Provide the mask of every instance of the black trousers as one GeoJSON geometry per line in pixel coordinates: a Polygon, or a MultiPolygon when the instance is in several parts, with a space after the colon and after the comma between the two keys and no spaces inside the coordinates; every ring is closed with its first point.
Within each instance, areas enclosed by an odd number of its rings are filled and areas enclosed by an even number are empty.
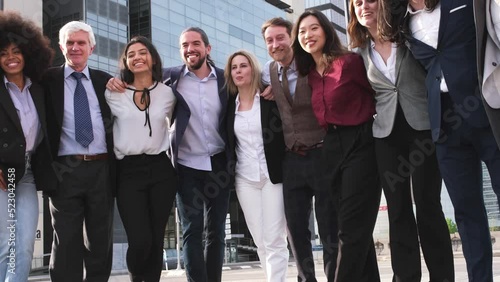
{"type": "Polygon", "coordinates": [[[334,203],[338,213],[339,249],[336,277],[335,282],[375,282],[380,280],[375,249],[372,235],[378,213],[381,191],[378,175],[375,155],[374,142],[372,134],[372,122],[367,122],[361,125],[345,127],[330,126],[324,140],[323,153],[323,166],[326,175],[330,175],[331,190],[334,203]]]}
{"type": "Polygon", "coordinates": [[[126,156],[118,162],[118,175],[117,206],[128,238],[128,247],[126,259],[131,281],[143,282],[156,282],[160,280],[163,262],[163,243],[166,225],[174,202],[177,186],[177,181],[174,169],[167,155],[163,152],[158,155],[142,155],[126,156]]]}
{"type": "Polygon", "coordinates": [[[314,196],[315,212],[320,237],[323,247],[323,252],[324,270],[328,281],[334,281],[338,249],[337,222],[337,217],[321,167],[321,148],[308,150],[305,155],[300,155],[291,151],[286,153],[283,165],[283,186],[285,213],[288,230],[288,238],[297,267],[298,273],[298,281],[303,282],[312,282],[317,281],[315,277],[314,262],[311,243],[311,233],[309,229],[309,222],[312,209],[312,200],[314,196]]]}
{"type": "Polygon", "coordinates": [[[113,198],[110,186],[110,180],[109,165],[107,160],[89,161],[76,160],[69,156],[60,158],[54,164],[58,169],[61,181],[57,190],[50,198],[50,210],[54,232],[51,258],[50,263],[50,276],[52,281],[57,282],[77,281],[100,282],[108,281],[112,264],[112,233],[113,211],[113,198]],[[85,265],[85,278],[82,272],[85,265]]]}
{"type": "Polygon", "coordinates": [[[387,202],[390,227],[390,245],[392,268],[394,272],[393,281],[410,282],[421,281],[421,269],[420,246],[432,281],[454,281],[454,274],[453,257],[449,232],[442,209],[440,196],[442,181],[437,161],[435,147],[429,130],[418,131],[413,129],[407,122],[399,105],[398,106],[393,129],[390,135],[384,138],[375,138],[375,145],[379,172],[383,189],[387,202]],[[413,209],[413,200],[416,206],[416,223],[413,209]]]}

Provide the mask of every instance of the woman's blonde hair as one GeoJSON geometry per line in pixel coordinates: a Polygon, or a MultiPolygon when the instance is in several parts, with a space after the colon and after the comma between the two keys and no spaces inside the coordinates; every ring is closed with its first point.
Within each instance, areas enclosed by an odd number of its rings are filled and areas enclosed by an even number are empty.
{"type": "Polygon", "coordinates": [[[231,69],[232,61],[236,56],[240,55],[246,57],[252,69],[252,73],[251,86],[254,92],[260,91],[262,87],[261,74],[261,70],[259,62],[253,54],[245,50],[239,50],[229,56],[225,67],[224,74],[227,87],[229,94],[235,95],[238,93],[238,89],[233,80],[231,76],[231,69]]]}

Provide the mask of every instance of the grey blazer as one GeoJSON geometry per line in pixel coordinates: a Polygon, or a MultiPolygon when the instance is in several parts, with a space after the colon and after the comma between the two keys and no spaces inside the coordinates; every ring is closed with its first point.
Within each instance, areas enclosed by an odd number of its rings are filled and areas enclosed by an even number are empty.
{"type": "Polygon", "coordinates": [[[498,145],[500,149],[500,38],[497,38],[492,21],[492,15],[490,10],[490,6],[493,0],[474,0],[474,13],[476,25],[477,53],[477,63],[478,77],[482,90],[484,106],[489,119],[492,130],[498,145]]]}
{"type": "Polygon", "coordinates": [[[371,59],[370,54],[371,46],[364,48],[359,48],[358,51],[363,58],[367,73],[368,80],[375,91],[376,107],[376,116],[373,125],[373,135],[377,138],[383,138],[388,136],[392,131],[396,114],[397,105],[399,101],[405,117],[410,126],[416,130],[430,130],[430,125],[428,112],[427,93],[425,83],[426,72],[419,62],[414,59],[411,53],[406,47],[402,46],[397,49],[395,70],[396,74],[396,81],[395,85],[377,68],[371,59]]]}
{"type": "Polygon", "coordinates": [[[485,99],[489,106],[495,109],[500,109],[500,38],[497,38],[493,24],[492,15],[490,11],[490,5],[493,0],[474,0],[474,9],[476,24],[477,42],[478,46],[477,51],[477,57],[479,80],[482,85],[482,92],[485,99]]]}

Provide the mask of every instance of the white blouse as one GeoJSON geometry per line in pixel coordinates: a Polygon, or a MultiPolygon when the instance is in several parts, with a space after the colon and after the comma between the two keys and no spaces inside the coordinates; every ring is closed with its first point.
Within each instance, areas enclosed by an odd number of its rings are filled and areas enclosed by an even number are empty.
{"type": "Polygon", "coordinates": [[[262,176],[269,178],[268,170],[264,150],[261,118],[260,101],[260,97],[259,93],[255,93],[253,105],[251,109],[246,111],[239,111],[239,94],[236,98],[236,104],[234,128],[236,139],[236,151],[237,161],[235,170],[237,175],[251,181],[260,181],[262,176]]]}
{"type": "Polygon", "coordinates": [[[155,155],[168,150],[170,146],[169,132],[170,122],[175,105],[176,99],[171,88],[159,82],[158,84],[150,93],[149,117],[151,126],[151,137],[149,126],[145,124],[146,114],[136,106],[133,100],[134,91],[128,89],[123,93],[112,92],[107,89],[105,93],[106,100],[111,110],[114,120],[113,127],[114,149],[117,159],[123,159],[123,156],[144,154],[155,155]]]}

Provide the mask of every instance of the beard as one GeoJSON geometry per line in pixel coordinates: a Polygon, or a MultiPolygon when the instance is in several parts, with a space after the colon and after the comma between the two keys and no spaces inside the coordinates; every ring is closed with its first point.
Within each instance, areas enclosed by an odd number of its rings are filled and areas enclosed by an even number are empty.
{"type": "Polygon", "coordinates": [[[206,61],[206,55],[204,56],[199,56],[198,61],[196,62],[192,62],[186,59],[185,60],[186,64],[190,70],[197,70],[201,68],[206,61]]]}

